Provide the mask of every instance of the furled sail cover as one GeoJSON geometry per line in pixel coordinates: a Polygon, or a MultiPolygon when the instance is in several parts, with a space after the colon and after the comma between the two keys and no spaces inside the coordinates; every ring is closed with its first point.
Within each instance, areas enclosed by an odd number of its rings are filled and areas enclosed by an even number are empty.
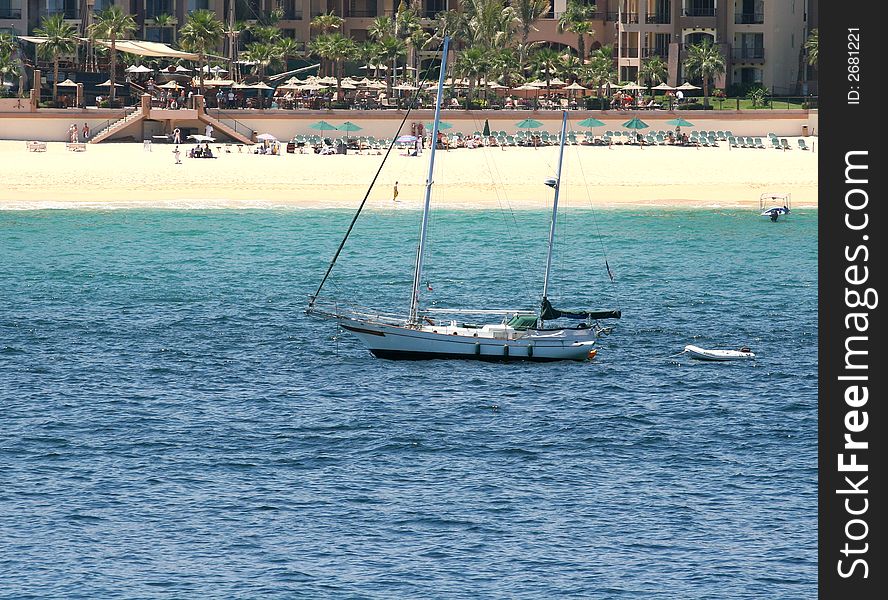
{"type": "Polygon", "coordinates": [[[541,309],[540,319],[545,320],[552,320],[560,318],[579,319],[617,319],[621,318],[621,310],[597,311],[566,311],[555,309],[547,298],[543,298],[541,309]]]}

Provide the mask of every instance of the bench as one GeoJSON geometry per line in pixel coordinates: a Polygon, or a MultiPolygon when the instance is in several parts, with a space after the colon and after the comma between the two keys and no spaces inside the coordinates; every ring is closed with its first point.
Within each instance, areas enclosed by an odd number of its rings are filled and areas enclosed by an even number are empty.
{"type": "Polygon", "coordinates": [[[78,143],[70,142],[65,144],[68,150],[80,152],[86,150],[86,143],[78,143]]]}
{"type": "Polygon", "coordinates": [[[32,152],[44,152],[47,150],[47,146],[45,142],[35,141],[27,141],[26,144],[27,149],[32,152]]]}

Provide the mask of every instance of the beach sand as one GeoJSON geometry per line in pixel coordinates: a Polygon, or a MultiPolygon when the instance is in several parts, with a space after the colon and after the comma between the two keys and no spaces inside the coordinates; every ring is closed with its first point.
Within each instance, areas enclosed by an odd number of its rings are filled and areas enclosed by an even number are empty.
{"type": "MultiPolygon", "coordinates": [[[[185,157],[190,145],[181,145],[182,164],[174,164],[173,145],[156,144],[147,152],[141,143],[108,143],[88,145],[85,152],[67,151],[63,143],[47,143],[47,152],[29,152],[22,141],[0,141],[0,162],[3,166],[0,209],[83,208],[247,208],[251,207],[352,208],[359,204],[380,164],[382,156],[356,154],[325,156],[311,154],[257,155],[236,146],[211,145],[223,149],[218,159],[192,159],[185,157]]],[[[817,206],[817,152],[799,150],[794,138],[790,138],[791,151],[729,148],[725,141],[717,148],[572,146],[565,153],[562,196],[565,205],[579,208],[591,206],[736,207],[757,208],[760,193],[792,193],[793,207],[817,206]]],[[[558,147],[439,150],[433,195],[436,206],[456,208],[542,208],[551,198],[551,192],[542,181],[556,174],[558,147]]],[[[368,207],[420,208],[428,166],[428,149],[418,159],[394,150],[372,191],[368,207]],[[398,181],[398,204],[392,202],[392,187],[398,181]]],[[[817,145],[817,138],[807,138],[808,146],[817,145]]]]}

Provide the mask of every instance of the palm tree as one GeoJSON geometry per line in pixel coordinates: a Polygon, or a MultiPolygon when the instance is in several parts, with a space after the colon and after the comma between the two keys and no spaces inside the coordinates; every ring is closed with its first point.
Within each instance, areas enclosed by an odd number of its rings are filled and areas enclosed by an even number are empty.
{"type": "Polygon", "coordinates": [[[96,37],[106,38],[110,40],[110,80],[111,84],[110,93],[110,100],[113,105],[116,96],[116,68],[117,56],[116,43],[119,38],[124,38],[137,29],[135,21],[131,15],[127,14],[117,5],[113,5],[99,13],[93,26],[96,37]]]}
{"type": "Polygon", "coordinates": [[[546,85],[547,95],[551,93],[551,79],[561,71],[562,64],[561,59],[561,54],[557,51],[551,48],[543,47],[532,58],[532,66],[536,75],[546,81],[546,85]]]}
{"type": "Polygon", "coordinates": [[[642,81],[647,82],[649,92],[651,92],[650,87],[657,85],[665,80],[667,76],[667,66],[660,56],[655,55],[645,60],[644,60],[638,72],[639,79],[639,83],[642,81]]]}
{"type": "Polygon", "coordinates": [[[683,65],[690,76],[699,76],[703,79],[704,106],[709,106],[709,90],[710,80],[715,76],[724,74],[726,70],[725,60],[717,46],[713,45],[708,39],[704,39],[700,44],[691,45],[688,49],[688,55],[683,65]]]}
{"type": "MultiPolygon", "coordinates": [[[[62,13],[56,13],[42,18],[40,27],[34,29],[34,33],[38,36],[47,38],[45,42],[38,46],[38,53],[43,59],[52,59],[54,67],[53,88],[53,103],[57,100],[58,90],[57,90],[59,67],[59,60],[61,55],[72,54],[77,48],[77,32],[73,25],[66,22],[62,13]]],[[[35,86],[39,88],[40,82],[35,82],[35,86]]]]}
{"type": "Polygon", "coordinates": [[[486,73],[488,69],[488,63],[486,53],[484,49],[477,47],[470,47],[460,53],[454,66],[454,70],[458,75],[467,77],[469,81],[468,86],[466,108],[468,110],[474,97],[474,90],[482,74],[486,73]]]}
{"type": "Polygon", "coordinates": [[[567,6],[565,12],[560,15],[557,28],[559,32],[569,31],[578,35],[577,47],[580,61],[584,61],[586,56],[585,49],[585,35],[595,34],[589,22],[596,10],[596,6],[588,6],[582,3],[578,0],[568,0],[567,6]]]}
{"type": "Polygon", "coordinates": [[[248,45],[243,56],[248,60],[255,63],[254,67],[256,73],[260,79],[264,78],[267,68],[276,63],[281,59],[281,55],[279,47],[275,44],[261,41],[257,41],[248,45]]]}
{"type": "Polygon", "coordinates": [[[340,29],[344,22],[343,18],[332,13],[332,10],[331,12],[318,15],[311,20],[310,28],[318,30],[322,34],[327,34],[332,32],[332,31],[340,29]]]}
{"type": "Polygon", "coordinates": [[[377,64],[380,62],[385,62],[390,66],[386,73],[387,85],[387,93],[391,98],[392,86],[392,76],[398,60],[400,58],[406,54],[406,47],[403,41],[394,37],[388,37],[381,40],[378,44],[379,53],[377,56],[377,64]]]}
{"type": "Polygon", "coordinates": [[[606,83],[616,79],[616,71],[612,59],[596,52],[592,57],[584,69],[586,77],[597,86],[597,95],[599,99],[602,97],[603,88],[606,83]]]}
{"type": "Polygon", "coordinates": [[[818,29],[813,29],[805,42],[804,46],[808,53],[808,64],[816,67],[818,60],[818,54],[819,34],[818,29]]]}
{"type": "Polygon", "coordinates": [[[0,66],[0,73],[18,77],[18,97],[24,96],[25,80],[26,74],[18,43],[14,37],[10,34],[0,33],[0,66]]]}
{"type": "Polygon", "coordinates": [[[514,0],[511,4],[518,27],[521,34],[521,42],[519,46],[519,62],[522,68],[525,66],[527,60],[528,38],[531,31],[536,30],[534,23],[549,11],[551,5],[549,0],[514,0]]]}
{"type": "Polygon", "coordinates": [[[186,47],[197,53],[199,66],[199,93],[204,94],[204,76],[205,56],[208,50],[217,46],[221,41],[225,32],[224,24],[217,19],[213,11],[202,9],[187,14],[186,23],[180,28],[180,42],[186,47]]]}
{"type": "Polygon", "coordinates": [[[344,36],[339,32],[317,36],[310,44],[310,49],[313,54],[324,60],[329,61],[333,68],[333,73],[337,81],[337,98],[341,97],[342,66],[345,61],[356,56],[358,51],[358,47],[352,39],[344,36]]]}

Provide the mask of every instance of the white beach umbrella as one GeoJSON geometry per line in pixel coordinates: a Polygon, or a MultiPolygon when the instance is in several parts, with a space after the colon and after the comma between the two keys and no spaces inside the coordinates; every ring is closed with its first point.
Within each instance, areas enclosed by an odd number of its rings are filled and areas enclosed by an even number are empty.
{"type": "Polygon", "coordinates": [[[77,87],[77,83],[71,80],[72,79],[67,79],[62,82],[58,83],[58,87],[77,87]]]}
{"type": "Polygon", "coordinates": [[[263,133],[256,136],[256,139],[260,141],[277,141],[277,137],[272,134],[268,133],[263,133]]]}
{"type": "Polygon", "coordinates": [[[576,82],[574,82],[562,89],[569,90],[585,90],[589,89],[585,87],[576,82]]]}
{"type": "Polygon", "coordinates": [[[651,88],[653,90],[669,91],[677,89],[674,87],[670,86],[664,82],[665,83],[660,83],[660,84],[651,88]]]}
{"type": "Polygon", "coordinates": [[[694,85],[689,83],[690,82],[684,82],[684,83],[676,88],[674,89],[679,90],[697,90],[702,89],[699,87],[694,85]]]}
{"type": "MultiPolygon", "coordinates": [[[[111,83],[110,79],[102,83],[98,84],[97,83],[97,87],[111,87],[111,83]]],[[[120,84],[114,83],[115,88],[116,87],[124,87],[120,84]]],[[[162,86],[160,87],[164,87],[166,86],[162,86]]]]}
{"type": "Polygon", "coordinates": [[[408,83],[403,83],[398,85],[393,88],[394,89],[402,91],[414,91],[419,89],[419,88],[415,86],[408,83]]]}

